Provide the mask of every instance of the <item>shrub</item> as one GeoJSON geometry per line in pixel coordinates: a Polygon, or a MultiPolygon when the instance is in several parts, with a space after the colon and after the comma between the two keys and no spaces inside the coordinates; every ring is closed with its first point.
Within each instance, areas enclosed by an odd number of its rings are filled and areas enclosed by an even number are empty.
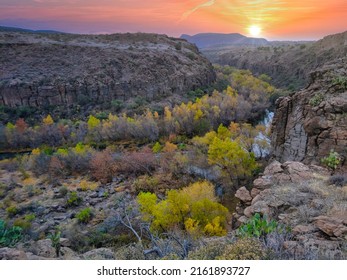
{"type": "Polygon", "coordinates": [[[175,49],[179,51],[180,50],[182,49],[182,43],[179,42],[175,44],[175,49]]]}
{"type": "Polygon", "coordinates": [[[65,186],[63,186],[59,188],[58,193],[59,193],[59,197],[65,197],[67,195],[68,191],[67,187],[65,186]]]}
{"type": "Polygon", "coordinates": [[[174,144],[169,142],[166,142],[163,149],[162,150],[163,152],[172,153],[176,151],[177,149],[177,145],[174,144]]]}
{"type": "Polygon", "coordinates": [[[111,103],[112,108],[116,111],[118,111],[124,106],[122,101],[118,100],[112,100],[111,103]]]}
{"type": "Polygon", "coordinates": [[[332,82],[334,86],[337,86],[344,90],[346,90],[347,88],[347,78],[342,76],[338,76],[334,78],[332,82]]]}
{"type": "Polygon", "coordinates": [[[80,184],[79,184],[82,191],[92,190],[96,190],[98,188],[99,184],[96,182],[91,182],[84,179],[82,180],[81,180],[80,184]]]}
{"type": "Polygon", "coordinates": [[[314,107],[319,105],[324,99],[324,95],[322,93],[319,93],[315,94],[311,99],[310,97],[309,104],[310,105],[314,107]]]}
{"type": "Polygon", "coordinates": [[[6,185],[0,182],[0,199],[4,198],[7,194],[7,190],[6,185]]]}
{"type": "Polygon", "coordinates": [[[50,156],[49,156],[44,153],[41,153],[37,155],[35,154],[32,155],[32,158],[31,163],[32,161],[31,167],[30,167],[35,176],[39,176],[48,173],[50,164],[50,156]]]}
{"type": "Polygon", "coordinates": [[[333,170],[335,170],[339,164],[341,160],[340,155],[332,150],[331,149],[329,156],[323,158],[321,161],[324,165],[333,170]]]}
{"type": "Polygon", "coordinates": [[[33,214],[28,214],[23,217],[15,220],[13,224],[13,225],[21,228],[25,231],[29,230],[30,229],[32,225],[32,221],[35,219],[35,215],[33,214]]]}
{"type": "Polygon", "coordinates": [[[238,235],[246,237],[264,237],[268,234],[275,231],[280,228],[278,224],[275,220],[268,221],[265,217],[261,217],[259,213],[256,213],[247,223],[241,226],[238,230],[238,235]]]}
{"type": "Polygon", "coordinates": [[[214,260],[219,256],[221,256],[224,252],[225,247],[227,243],[221,240],[212,240],[214,241],[208,243],[205,245],[201,246],[194,251],[189,252],[188,257],[189,260],[214,260]]]}
{"type": "Polygon", "coordinates": [[[330,185],[333,184],[340,187],[345,186],[347,183],[347,175],[341,174],[337,174],[332,176],[331,176],[328,181],[328,182],[330,185]]]}
{"type": "Polygon", "coordinates": [[[8,215],[9,216],[11,217],[16,215],[18,213],[18,209],[17,207],[12,205],[12,206],[7,207],[6,210],[6,211],[8,215]]]}
{"type": "Polygon", "coordinates": [[[153,154],[154,153],[158,153],[161,152],[162,148],[162,145],[158,142],[156,142],[152,149],[153,154]]]}
{"type": "Polygon", "coordinates": [[[144,149],[143,151],[137,152],[127,153],[121,158],[118,161],[117,171],[122,172],[128,174],[133,174],[138,175],[147,174],[151,175],[153,171],[157,168],[157,161],[152,151],[150,150],[144,149]]]}
{"type": "Polygon", "coordinates": [[[167,198],[159,201],[157,195],[150,193],[140,193],[137,198],[142,216],[143,220],[147,222],[151,222],[151,230],[156,231],[168,231],[174,228],[180,228],[187,231],[191,236],[196,237],[201,235],[216,236],[221,236],[226,235],[226,223],[228,211],[224,206],[216,202],[213,185],[205,180],[201,182],[197,182],[181,190],[169,190],[167,193],[167,198]]]}
{"type": "Polygon", "coordinates": [[[76,217],[80,223],[87,223],[91,220],[92,216],[92,210],[90,208],[87,208],[83,209],[76,214],[76,217]]]}
{"type": "Polygon", "coordinates": [[[54,232],[54,233],[49,234],[48,238],[49,237],[51,241],[51,245],[55,250],[56,254],[56,257],[59,257],[61,248],[60,238],[61,234],[61,232],[57,227],[54,232]]]}
{"type": "Polygon", "coordinates": [[[221,256],[217,257],[217,259],[222,260],[261,260],[266,259],[267,256],[266,251],[259,240],[252,238],[240,238],[242,239],[238,239],[235,243],[229,245],[225,248],[224,252],[221,256]]]}
{"type": "Polygon", "coordinates": [[[0,247],[11,247],[21,240],[22,236],[22,230],[20,227],[16,226],[11,227],[7,227],[6,223],[2,220],[0,220],[0,247]]]}
{"type": "Polygon", "coordinates": [[[70,206],[76,206],[80,205],[81,201],[82,203],[82,198],[78,196],[77,192],[73,191],[73,192],[68,193],[67,201],[67,205],[70,206]]]}
{"type": "Polygon", "coordinates": [[[158,177],[157,177],[145,175],[141,177],[140,177],[134,182],[134,186],[137,193],[144,192],[156,192],[159,184],[160,182],[158,177]]]}
{"type": "Polygon", "coordinates": [[[53,156],[50,161],[49,165],[49,169],[48,169],[50,177],[60,177],[64,175],[64,169],[65,167],[61,160],[56,156],[53,156]]]}
{"type": "Polygon", "coordinates": [[[122,260],[144,260],[145,258],[145,254],[144,256],[142,244],[138,243],[134,244],[119,248],[115,253],[115,259],[122,260]]]}
{"type": "Polygon", "coordinates": [[[90,162],[90,166],[92,173],[93,177],[97,180],[103,183],[107,183],[112,181],[113,176],[115,169],[114,161],[111,152],[107,149],[101,152],[96,152],[92,157],[90,162]]]}

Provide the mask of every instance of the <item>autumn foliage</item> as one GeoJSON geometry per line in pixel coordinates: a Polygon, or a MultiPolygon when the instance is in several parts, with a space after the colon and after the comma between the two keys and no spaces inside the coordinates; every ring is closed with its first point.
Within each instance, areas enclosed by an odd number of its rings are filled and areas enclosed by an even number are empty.
{"type": "Polygon", "coordinates": [[[169,231],[175,228],[185,230],[193,236],[207,235],[210,236],[222,236],[226,234],[227,219],[228,211],[225,207],[218,203],[214,193],[214,186],[210,183],[206,181],[198,182],[180,190],[169,190],[165,199],[160,200],[155,194],[147,192],[139,194],[137,199],[139,204],[143,220],[150,223],[152,231],[169,231]]]}
{"type": "Polygon", "coordinates": [[[111,151],[108,149],[105,150],[100,152],[95,152],[92,157],[90,161],[90,167],[92,175],[95,179],[103,183],[107,183],[111,181],[116,169],[114,159],[113,159],[111,151]]]}

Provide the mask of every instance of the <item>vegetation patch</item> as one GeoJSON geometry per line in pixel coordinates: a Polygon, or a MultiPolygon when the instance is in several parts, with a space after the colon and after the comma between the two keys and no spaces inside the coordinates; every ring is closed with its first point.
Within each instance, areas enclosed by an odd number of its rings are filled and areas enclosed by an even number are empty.
{"type": "Polygon", "coordinates": [[[0,247],[12,247],[22,239],[22,228],[18,227],[19,226],[8,227],[6,223],[2,220],[0,220],[0,247]]]}
{"type": "Polygon", "coordinates": [[[318,93],[316,94],[312,97],[311,97],[309,101],[309,105],[314,106],[312,107],[318,106],[323,100],[324,102],[324,94],[322,93],[318,93]]]}
{"type": "Polygon", "coordinates": [[[329,168],[333,170],[335,170],[337,168],[341,161],[341,159],[340,155],[336,152],[332,150],[331,150],[328,156],[321,159],[322,164],[323,164],[329,168]]]}

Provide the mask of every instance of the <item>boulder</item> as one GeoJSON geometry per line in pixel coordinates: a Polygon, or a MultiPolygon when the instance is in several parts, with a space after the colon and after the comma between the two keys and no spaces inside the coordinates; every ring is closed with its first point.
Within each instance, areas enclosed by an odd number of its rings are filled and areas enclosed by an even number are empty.
{"type": "Polygon", "coordinates": [[[246,203],[246,204],[251,202],[252,198],[249,191],[245,188],[247,187],[242,187],[238,189],[235,194],[235,197],[239,198],[242,202],[246,203]]]}
{"type": "MultiPolygon", "coordinates": [[[[55,250],[52,246],[51,240],[49,239],[42,239],[44,240],[40,240],[33,243],[30,250],[33,254],[39,257],[41,257],[49,259],[54,259],[56,258],[56,254],[55,250]]],[[[68,239],[62,239],[62,241],[59,259],[71,260],[75,259],[79,259],[78,254],[71,249],[64,246],[70,246],[68,239]]]]}
{"type": "Polygon", "coordinates": [[[336,237],[338,238],[347,240],[347,225],[344,220],[339,218],[326,216],[321,216],[314,218],[314,223],[316,227],[331,237],[336,237]]]}
{"type": "Polygon", "coordinates": [[[271,177],[269,176],[263,176],[261,177],[256,179],[253,183],[253,187],[257,189],[262,190],[269,188],[273,185],[273,181],[271,177]]]}
{"type": "Polygon", "coordinates": [[[6,247],[4,248],[0,248],[0,260],[27,260],[28,258],[27,254],[23,251],[14,248],[10,248],[6,247]]]}
{"type": "Polygon", "coordinates": [[[310,224],[308,225],[299,225],[295,226],[292,230],[292,233],[295,235],[300,235],[310,233],[315,231],[316,229],[316,227],[310,224]]]}
{"type": "Polygon", "coordinates": [[[274,174],[283,172],[283,169],[281,163],[275,160],[267,166],[264,171],[264,175],[274,175],[274,174]]]}
{"type": "Polygon", "coordinates": [[[114,253],[111,249],[107,248],[99,248],[87,252],[83,254],[82,258],[88,260],[111,260],[115,259],[114,253]]]}

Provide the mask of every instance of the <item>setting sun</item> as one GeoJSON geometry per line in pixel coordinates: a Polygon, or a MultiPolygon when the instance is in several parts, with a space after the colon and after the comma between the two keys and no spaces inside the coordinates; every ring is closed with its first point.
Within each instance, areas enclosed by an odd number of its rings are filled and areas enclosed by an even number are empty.
{"type": "Polygon", "coordinates": [[[249,27],[248,30],[250,35],[254,37],[258,37],[261,33],[261,31],[262,31],[260,27],[256,25],[253,25],[249,27]]]}

